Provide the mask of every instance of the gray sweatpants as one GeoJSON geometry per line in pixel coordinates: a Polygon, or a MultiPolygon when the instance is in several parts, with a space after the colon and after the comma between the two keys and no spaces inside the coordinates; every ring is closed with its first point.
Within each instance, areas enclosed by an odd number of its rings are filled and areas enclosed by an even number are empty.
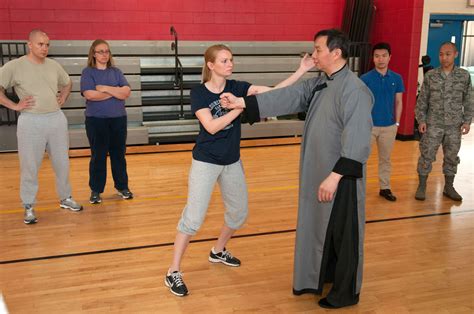
{"type": "Polygon", "coordinates": [[[190,235],[194,235],[200,228],[204,220],[216,180],[218,182],[226,209],[225,216],[225,223],[229,228],[236,229],[240,228],[244,223],[248,214],[248,199],[247,188],[242,164],[240,160],[232,164],[224,166],[198,161],[193,159],[189,175],[188,192],[188,199],[177,228],[181,232],[190,235]]]}
{"type": "Polygon", "coordinates": [[[68,155],[69,143],[67,120],[62,111],[59,110],[55,112],[43,114],[23,113],[19,116],[17,128],[18,148],[20,163],[21,180],[20,185],[20,196],[23,204],[35,204],[38,187],[38,172],[42,162],[46,150],[51,160],[56,177],[56,187],[58,195],[61,200],[71,196],[71,188],[69,182],[69,159],[68,155]]]}

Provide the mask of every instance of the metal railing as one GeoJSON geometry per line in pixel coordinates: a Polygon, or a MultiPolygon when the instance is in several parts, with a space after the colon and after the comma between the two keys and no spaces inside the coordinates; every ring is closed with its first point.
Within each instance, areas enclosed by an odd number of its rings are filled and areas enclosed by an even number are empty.
{"type": "Polygon", "coordinates": [[[349,46],[349,55],[348,62],[349,68],[359,76],[369,71],[371,64],[371,44],[367,42],[352,42],[349,46]]]}
{"type": "Polygon", "coordinates": [[[174,51],[175,63],[175,69],[174,80],[173,85],[174,89],[180,89],[180,106],[179,119],[185,119],[184,108],[183,83],[184,85],[183,79],[184,73],[182,64],[179,58],[178,49],[178,35],[173,25],[170,28],[170,33],[174,38],[174,42],[171,43],[171,50],[174,51]]]}
{"type": "Polygon", "coordinates": [[[359,75],[366,73],[370,69],[371,47],[370,43],[376,12],[376,8],[373,0],[346,0],[345,3],[341,28],[344,33],[346,33],[351,42],[349,49],[349,58],[348,62],[351,70],[359,75]]]}
{"type": "MultiPolygon", "coordinates": [[[[27,53],[26,42],[0,42],[0,66],[2,66],[9,61],[15,59],[24,55],[27,53]]],[[[8,108],[0,105],[0,125],[13,125],[17,124],[19,113],[15,111],[8,108]]],[[[6,96],[14,102],[18,102],[19,100],[13,88],[5,91],[6,96]]]]}

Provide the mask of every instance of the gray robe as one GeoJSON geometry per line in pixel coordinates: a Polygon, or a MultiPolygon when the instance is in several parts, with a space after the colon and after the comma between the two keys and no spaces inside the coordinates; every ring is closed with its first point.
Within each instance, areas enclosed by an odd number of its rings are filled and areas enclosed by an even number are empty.
{"type": "Polygon", "coordinates": [[[333,170],[338,160],[342,157],[361,162],[363,177],[356,180],[359,239],[359,257],[357,268],[356,293],[359,295],[362,281],[364,228],[365,224],[365,167],[370,151],[370,140],[372,124],[371,111],[374,100],[372,93],[358,77],[345,66],[329,78],[324,74],[320,77],[308,80],[296,85],[256,95],[260,117],[276,116],[308,110],[305,123],[301,148],[298,216],[294,264],[294,290],[321,293],[322,289],[319,285],[322,258],[328,224],[334,202],[322,203],[317,201],[317,192],[321,183],[333,170]],[[315,87],[325,82],[327,86],[321,89],[315,87]]]}

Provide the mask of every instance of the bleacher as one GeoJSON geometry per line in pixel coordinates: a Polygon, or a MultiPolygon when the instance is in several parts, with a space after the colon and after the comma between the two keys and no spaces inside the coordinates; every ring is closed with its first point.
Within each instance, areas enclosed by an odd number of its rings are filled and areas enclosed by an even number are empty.
{"type": "MultiPolygon", "coordinates": [[[[191,113],[189,92],[192,87],[200,83],[204,50],[215,42],[180,41],[178,45],[180,54],[176,55],[176,42],[170,41],[109,41],[116,65],[123,71],[133,92],[126,102],[128,117],[128,132],[127,145],[133,145],[190,142],[194,140],[199,130],[198,122],[191,113]]],[[[298,66],[303,52],[312,52],[313,42],[223,42],[231,48],[234,54],[234,73],[231,78],[248,81],[256,85],[272,86],[289,76],[298,66]]],[[[70,142],[71,148],[88,147],[84,124],[84,114],[85,102],[79,91],[80,73],[86,65],[88,50],[92,41],[58,41],[52,40],[49,55],[60,63],[71,76],[73,83],[72,93],[63,108],[69,122],[70,142]]],[[[250,126],[244,124],[242,130],[242,138],[290,137],[301,135],[304,122],[297,119],[278,119],[250,126]]],[[[305,79],[320,74],[316,71],[305,74],[305,79]]],[[[5,63],[6,46],[3,42],[2,47],[3,57],[5,63]]],[[[5,115],[0,115],[0,121],[4,123],[5,115]]]]}

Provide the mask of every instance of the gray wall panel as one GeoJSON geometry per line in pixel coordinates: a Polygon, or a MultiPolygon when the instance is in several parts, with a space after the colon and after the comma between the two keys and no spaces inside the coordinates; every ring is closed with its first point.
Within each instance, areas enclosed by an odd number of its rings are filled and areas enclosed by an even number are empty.
{"type": "MultiPolygon", "coordinates": [[[[54,59],[63,66],[67,73],[71,75],[81,75],[82,71],[87,64],[87,57],[59,57],[54,59]]],[[[121,69],[124,74],[140,74],[140,59],[137,57],[117,57],[114,58],[116,66],[121,69]]]]}
{"type": "MultiPolygon", "coordinates": [[[[148,131],[146,127],[128,127],[127,132],[127,142],[126,140],[127,145],[148,144],[148,131]]],[[[87,138],[85,129],[69,129],[70,144],[70,148],[80,148],[89,147],[89,143],[87,138]]]]}
{"type": "MultiPolygon", "coordinates": [[[[313,52],[313,43],[309,37],[309,41],[280,41],[276,42],[266,41],[226,41],[221,43],[228,45],[232,49],[234,54],[270,54],[274,55],[279,54],[298,54],[302,52],[313,52]]],[[[113,55],[173,55],[174,53],[171,49],[171,40],[167,41],[152,41],[130,40],[125,41],[119,40],[113,40],[109,41],[113,55]]],[[[73,41],[51,40],[50,55],[87,55],[92,41],[73,41]]],[[[203,55],[204,51],[210,46],[217,43],[214,41],[185,41],[181,40],[179,43],[179,53],[183,55],[203,55]]]]}
{"type": "MultiPolygon", "coordinates": [[[[68,120],[68,124],[72,125],[77,124],[84,124],[85,118],[84,113],[84,109],[68,109],[70,110],[65,110],[63,111],[65,115],[68,120]]],[[[127,114],[127,120],[130,122],[142,122],[143,120],[143,115],[141,107],[128,107],[130,108],[126,108],[127,114]]]]}

